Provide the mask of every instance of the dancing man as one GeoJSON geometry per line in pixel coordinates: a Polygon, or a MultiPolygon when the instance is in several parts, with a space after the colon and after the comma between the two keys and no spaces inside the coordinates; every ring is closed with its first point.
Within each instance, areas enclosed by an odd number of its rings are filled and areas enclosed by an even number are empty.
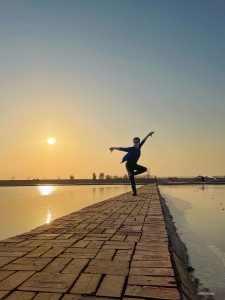
{"type": "Polygon", "coordinates": [[[134,145],[135,146],[126,148],[120,147],[111,147],[110,149],[111,153],[114,150],[118,150],[127,152],[127,153],[123,158],[121,162],[122,163],[126,161],[126,167],[131,184],[133,192],[133,196],[137,196],[136,186],[135,183],[134,176],[140,174],[144,173],[147,169],[147,168],[137,164],[138,159],[140,158],[141,152],[140,150],[142,146],[149,136],[153,137],[152,136],[154,132],[152,131],[140,142],[140,137],[135,137],[133,140],[134,145]]]}

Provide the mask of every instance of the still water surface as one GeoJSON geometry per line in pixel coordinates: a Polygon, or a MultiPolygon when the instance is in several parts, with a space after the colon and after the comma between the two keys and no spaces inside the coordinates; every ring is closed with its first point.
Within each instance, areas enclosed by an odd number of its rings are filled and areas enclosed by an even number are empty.
{"type": "Polygon", "coordinates": [[[131,189],[129,185],[121,185],[115,186],[109,185],[101,186],[96,185],[94,186],[48,186],[14,187],[0,187],[0,240],[26,232],[55,219],[79,210],[95,203],[118,195],[130,191],[131,189]]]}
{"type": "Polygon", "coordinates": [[[178,233],[181,239],[185,244],[188,250],[190,264],[195,270],[193,274],[205,287],[209,288],[211,293],[215,293],[214,300],[225,300],[225,185],[175,185],[173,186],[159,186],[160,192],[165,199],[170,211],[178,233]]]}

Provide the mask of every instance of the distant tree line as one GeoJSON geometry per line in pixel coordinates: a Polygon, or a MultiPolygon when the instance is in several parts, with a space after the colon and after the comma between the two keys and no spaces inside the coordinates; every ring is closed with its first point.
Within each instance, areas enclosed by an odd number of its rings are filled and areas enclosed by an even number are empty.
{"type": "MultiPolygon", "coordinates": [[[[119,179],[128,179],[128,177],[127,173],[122,176],[114,175],[106,175],[104,174],[106,173],[102,172],[98,175],[98,179],[102,180],[119,179]]],[[[152,176],[150,173],[149,169],[147,169],[147,171],[143,174],[135,176],[135,178],[153,178],[156,176],[152,176]]],[[[92,174],[92,179],[95,180],[97,179],[97,176],[95,172],[93,173],[92,174]]],[[[72,174],[70,175],[69,176],[70,180],[74,180],[75,178],[76,177],[72,174]]],[[[15,176],[10,176],[11,180],[14,180],[15,178],[15,176]]],[[[58,174],[56,179],[61,180],[60,176],[58,174]]],[[[25,179],[30,180],[30,175],[25,179]]],[[[33,178],[33,180],[39,180],[39,178],[33,178]]],[[[44,175],[43,177],[44,181],[46,178],[44,175]]]]}
{"type": "MultiPolygon", "coordinates": [[[[122,175],[124,176],[112,175],[114,176],[110,175],[106,175],[102,172],[101,172],[98,177],[98,179],[104,180],[104,179],[108,180],[113,179],[128,179],[128,175],[126,174],[122,175]]],[[[152,178],[155,176],[151,176],[149,169],[147,169],[147,171],[143,174],[135,176],[135,178],[152,178]]],[[[93,173],[92,175],[92,179],[95,180],[97,179],[97,177],[96,173],[93,173]]]]}

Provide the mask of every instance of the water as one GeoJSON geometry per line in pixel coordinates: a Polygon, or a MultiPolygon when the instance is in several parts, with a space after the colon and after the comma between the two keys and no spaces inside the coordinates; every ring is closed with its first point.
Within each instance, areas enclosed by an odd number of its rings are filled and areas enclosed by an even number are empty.
{"type": "Polygon", "coordinates": [[[225,300],[225,185],[175,185],[173,186],[159,186],[161,195],[165,198],[168,206],[173,217],[178,234],[187,247],[188,251],[190,264],[195,270],[193,276],[198,278],[204,287],[208,288],[210,293],[214,293],[213,297],[217,300],[225,300]]]}
{"type": "Polygon", "coordinates": [[[131,187],[128,185],[107,185],[101,186],[96,185],[94,186],[48,186],[14,187],[0,187],[0,240],[26,232],[55,219],[79,210],[94,203],[131,191],[131,187]]]}

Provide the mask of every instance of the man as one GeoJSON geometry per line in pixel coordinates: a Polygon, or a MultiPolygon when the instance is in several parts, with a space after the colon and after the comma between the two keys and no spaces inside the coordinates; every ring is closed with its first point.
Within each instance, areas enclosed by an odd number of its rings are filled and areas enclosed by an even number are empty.
{"type": "Polygon", "coordinates": [[[126,161],[126,167],[131,184],[133,192],[133,196],[137,196],[136,186],[135,183],[134,176],[143,173],[148,170],[147,169],[147,168],[137,164],[137,162],[141,154],[140,150],[142,146],[149,136],[153,137],[151,136],[155,133],[152,131],[143,139],[141,143],[140,142],[140,138],[136,136],[133,140],[134,145],[135,146],[126,148],[120,147],[111,147],[110,149],[111,153],[114,150],[118,150],[127,152],[127,153],[123,158],[121,162],[122,163],[126,161]]]}

